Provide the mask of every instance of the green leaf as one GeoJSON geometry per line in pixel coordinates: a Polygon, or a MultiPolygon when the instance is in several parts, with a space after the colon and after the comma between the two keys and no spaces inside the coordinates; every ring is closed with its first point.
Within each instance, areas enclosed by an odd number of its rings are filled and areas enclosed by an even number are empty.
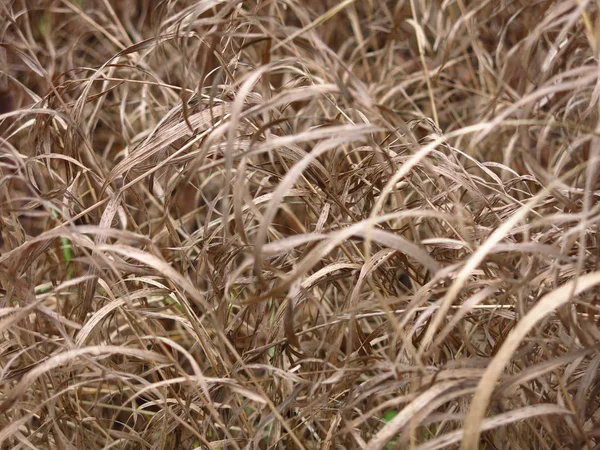
{"type": "Polygon", "coordinates": [[[393,410],[385,413],[384,413],[383,417],[382,417],[385,422],[389,422],[390,421],[397,415],[397,411],[393,410]]]}

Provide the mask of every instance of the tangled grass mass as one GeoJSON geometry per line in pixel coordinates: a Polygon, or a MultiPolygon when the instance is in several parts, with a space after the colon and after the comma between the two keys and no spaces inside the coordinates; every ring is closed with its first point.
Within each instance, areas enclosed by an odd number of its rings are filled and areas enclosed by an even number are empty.
{"type": "Polygon", "coordinates": [[[326,449],[600,449],[600,3],[580,0],[0,0],[0,449],[326,449]]]}

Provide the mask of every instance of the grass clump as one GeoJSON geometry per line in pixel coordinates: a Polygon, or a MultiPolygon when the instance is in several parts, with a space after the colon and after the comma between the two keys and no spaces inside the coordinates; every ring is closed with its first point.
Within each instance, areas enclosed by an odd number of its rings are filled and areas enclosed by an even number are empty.
{"type": "Polygon", "coordinates": [[[187,1],[32,0],[0,3],[0,444],[1,448],[276,449],[600,448],[599,212],[598,5],[588,1],[336,1],[257,0],[187,1]]]}

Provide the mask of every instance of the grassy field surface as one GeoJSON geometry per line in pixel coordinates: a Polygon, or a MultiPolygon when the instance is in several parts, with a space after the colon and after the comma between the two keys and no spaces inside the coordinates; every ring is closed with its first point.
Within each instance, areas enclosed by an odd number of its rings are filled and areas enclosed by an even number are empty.
{"type": "Polygon", "coordinates": [[[600,449],[600,5],[593,0],[0,0],[0,449],[268,450],[600,449]]]}

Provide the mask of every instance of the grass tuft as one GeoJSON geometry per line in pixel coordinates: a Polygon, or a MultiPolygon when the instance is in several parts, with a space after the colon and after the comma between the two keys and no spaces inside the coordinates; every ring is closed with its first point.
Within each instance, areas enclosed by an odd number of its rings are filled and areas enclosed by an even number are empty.
{"type": "Polygon", "coordinates": [[[27,0],[0,3],[0,449],[178,449],[538,449],[600,447],[600,261],[599,12],[597,3],[586,1],[291,0],[199,1],[27,0]]]}

